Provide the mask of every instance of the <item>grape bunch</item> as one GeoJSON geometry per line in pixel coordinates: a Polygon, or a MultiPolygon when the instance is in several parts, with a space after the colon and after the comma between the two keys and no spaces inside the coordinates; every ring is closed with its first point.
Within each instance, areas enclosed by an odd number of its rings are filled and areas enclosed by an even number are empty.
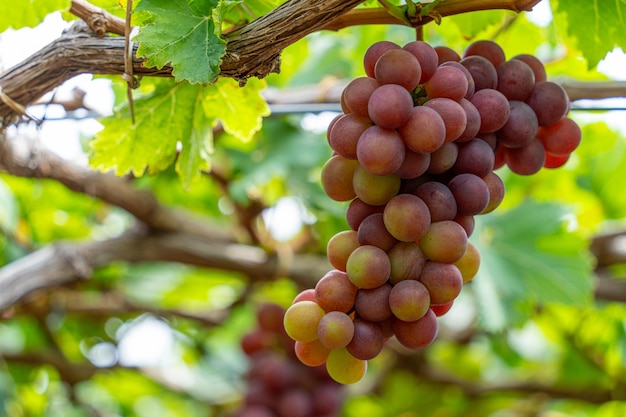
{"type": "Polygon", "coordinates": [[[258,305],[257,314],[257,326],[242,337],[241,342],[242,351],[249,357],[251,364],[247,377],[247,389],[244,406],[234,413],[231,417],[330,417],[338,415],[343,404],[344,394],[342,387],[331,379],[323,366],[311,368],[304,365],[293,355],[294,343],[285,333],[283,326],[284,309],[277,304],[266,303],[258,305]]]}
{"type": "Polygon", "coordinates": [[[493,41],[475,41],[460,55],[448,47],[433,47],[420,40],[402,46],[384,40],[370,46],[364,57],[365,76],[354,79],[344,89],[341,102],[343,112],[332,121],[326,134],[333,153],[322,169],[321,181],[326,194],[335,201],[349,202],[345,216],[350,229],[338,233],[328,241],[327,256],[333,268],[312,288],[299,294],[284,316],[284,329],[295,342],[295,353],[305,365],[318,366],[325,363],[331,377],[341,383],[355,383],[364,376],[368,360],[378,356],[386,340],[394,336],[400,344],[412,349],[426,348],[438,333],[437,317],[447,313],[464,285],[472,280],[481,264],[478,250],[468,239],[474,228],[474,216],[492,212],[504,198],[505,186],[494,170],[506,164],[513,173],[531,176],[543,167],[555,168],[564,164],[582,139],[578,125],[568,117],[569,99],[562,87],[546,79],[545,68],[536,57],[522,54],[507,60],[501,47],[493,41]]]}

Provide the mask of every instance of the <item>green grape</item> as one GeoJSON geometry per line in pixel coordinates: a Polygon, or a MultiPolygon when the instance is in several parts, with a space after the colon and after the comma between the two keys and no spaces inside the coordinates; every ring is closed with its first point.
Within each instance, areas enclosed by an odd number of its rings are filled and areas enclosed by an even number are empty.
{"type": "Polygon", "coordinates": [[[350,354],[346,348],[342,348],[332,350],[329,355],[326,364],[326,368],[332,379],[341,384],[352,384],[361,380],[365,374],[367,369],[367,361],[356,358],[350,354]]]}
{"type": "Polygon", "coordinates": [[[457,261],[453,264],[459,269],[463,279],[463,283],[467,283],[473,279],[477,273],[479,269],[480,265],[480,254],[476,246],[470,242],[468,242],[467,250],[463,256],[457,261]]]}
{"type": "Polygon", "coordinates": [[[283,323],[287,335],[295,341],[310,342],[317,339],[317,330],[319,322],[326,313],[316,302],[310,301],[300,301],[290,306],[285,313],[283,323]]]}
{"type": "Polygon", "coordinates": [[[394,174],[382,176],[375,175],[369,172],[359,164],[354,171],[353,182],[353,189],[357,197],[365,203],[374,206],[380,206],[385,204],[398,193],[401,183],[400,177],[394,174]]]}

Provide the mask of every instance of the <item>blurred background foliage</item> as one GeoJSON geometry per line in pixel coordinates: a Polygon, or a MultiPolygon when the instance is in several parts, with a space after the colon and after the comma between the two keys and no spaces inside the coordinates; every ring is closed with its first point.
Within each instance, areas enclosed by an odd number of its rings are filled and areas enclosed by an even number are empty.
{"type": "MultiPolygon", "coordinates": [[[[366,379],[349,388],[342,415],[348,417],[468,417],[533,416],[620,417],[626,414],[626,293],[615,295],[615,301],[593,295],[598,279],[624,280],[624,261],[599,266],[591,245],[596,238],[625,231],[626,205],[623,180],[626,176],[625,128],[615,123],[625,112],[572,111],[571,116],[583,126],[583,143],[565,167],[526,178],[500,170],[508,191],[501,208],[479,220],[472,240],[479,246],[483,260],[479,276],[465,289],[451,312],[440,320],[443,329],[432,348],[412,354],[391,343],[380,357],[372,361],[366,379]]],[[[256,305],[269,301],[286,307],[305,284],[283,276],[260,279],[234,271],[163,262],[133,264],[120,262],[95,270],[90,280],[35,293],[4,311],[0,326],[0,414],[8,417],[37,416],[226,416],[242,402],[249,359],[240,350],[240,338],[254,326],[256,305]]],[[[261,130],[247,141],[216,129],[210,170],[186,188],[172,166],[157,175],[132,179],[137,188],[151,191],[164,206],[181,207],[236,236],[237,240],[266,250],[313,254],[323,259],[328,238],[347,227],[344,218],[345,205],[328,200],[319,184],[320,168],[330,154],[324,130],[335,113],[304,112],[266,116],[261,130]]],[[[69,190],[53,180],[21,178],[0,172],[0,265],[7,265],[40,248],[63,241],[99,240],[118,236],[135,223],[133,216],[117,207],[69,190]]],[[[509,55],[534,53],[545,62],[550,79],[565,77],[588,81],[609,80],[609,76],[589,66],[570,29],[563,4],[573,0],[552,1],[553,19],[545,24],[505,11],[477,12],[443,19],[443,24],[424,27],[424,39],[434,45],[447,45],[460,52],[475,39],[495,39],[509,55]]],[[[283,51],[281,72],[265,78],[267,88],[283,90],[306,86],[324,86],[363,75],[362,56],[369,45],[383,39],[403,44],[416,38],[414,29],[396,26],[363,26],[313,33],[283,51]]],[[[245,1],[255,14],[273,9],[276,1],[245,1]]],[[[93,2],[119,15],[124,13],[115,0],[93,2]]],[[[115,88],[118,102],[124,103],[125,89],[115,88]]],[[[141,88],[149,89],[153,80],[144,77],[141,88]]],[[[120,85],[119,78],[111,77],[113,85],[120,85]]],[[[86,151],[90,138],[82,138],[86,151]]]]}

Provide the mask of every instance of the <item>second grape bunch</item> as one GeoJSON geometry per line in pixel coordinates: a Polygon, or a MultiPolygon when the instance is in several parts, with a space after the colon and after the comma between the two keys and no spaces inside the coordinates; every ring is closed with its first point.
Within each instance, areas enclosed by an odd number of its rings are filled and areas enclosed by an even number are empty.
{"type": "Polygon", "coordinates": [[[349,203],[345,216],[351,229],[336,234],[328,243],[327,256],[334,269],[321,278],[315,288],[300,292],[284,316],[284,329],[295,342],[295,353],[302,363],[311,366],[326,365],[330,377],[343,384],[358,382],[365,374],[368,360],[378,356],[386,340],[393,337],[410,349],[423,349],[433,342],[438,332],[437,317],[447,313],[464,285],[473,279],[479,269],[480,254],[468,238],[474,230],[474,216],[492,212],[504,199],[505,187],[495,170],[506,164],[515,174],[531,175],[543,168],[561,167],[582,140],[579,126],[568,117],[569,99],[562,87],[548,80],[542,63],[533,55],[519,55],[507,60],[501,47],[493,41],[476,41],[460,55],[448,47],[433,47],[419,40],[402,46],[384,40],[370,46],[364,57],[365,76],[350,81],[342,95],[342,112],[329,126],[327,136],[333,153],[320,174],[323,187],[330,199],[349,203]]]}

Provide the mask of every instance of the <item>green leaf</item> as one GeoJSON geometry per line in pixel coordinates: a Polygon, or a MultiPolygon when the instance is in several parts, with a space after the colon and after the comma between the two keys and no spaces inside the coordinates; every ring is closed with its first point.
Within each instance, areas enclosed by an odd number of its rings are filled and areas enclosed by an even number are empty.
{"type": "Polygon", "coordinates": [[[160,68],[168,64],[172,64],[174,77],[177,81],[186,80],[192,83],[210,83],[219,75],[221,60],[226,48],[225,43],[221,36],[221,9],[230,7],[233,2],[221,0],[142,0],[135,10],[138,22],[144,25],[134,40],[139,42],[138,55],[147,57],[145,65],[160,68]]]}
{"type": "MultiPolygon", "coordinates": [[[[163,80],[156,83],[156,88],[153,93],[135,100],[135,125],[130,124],[128,105],[124,107],[113,116],[102,121],[104,128],[91,143],[92,153],[90,162],[93,167],[103,170],[114,170],[119,176],[130,172],[139,177],[146,171],[150,174],[161,172],[173,163],[177,154],[177,144],[181,145],[184,152],[192,152],[189,147],[197,149],[199,153],[203,152],[202,145],[208,139],[201,137],[203,114],[201,103],[203,95],[203,87],[186,83],[171,84],[171,80],[163,80]]],[[[187,164],[203,165],[198,159],[188,156],[182,163],[183,181],[189,183],[192,169],[187,164]]]]}
{"type": "Polygon", "coordinates": [[[20,2],[19,7],[15,2],[7,1],[0,2],[0,33],[10,28],[17,29],[24,27],[34,27],[41,23],[46,16],[53,12],[69,9],[70,5],[70,0],[28,0],[20,2]]]}
{"type": "Polygon", "coordinates": [[[616,0],[612,1],[600,0],[578,1],[567,1],[561,0],[554,6],[558,12],[563,13],[567,20],[567,30],[570,36],[576,39],[580,50],[587,60],[589,68],[594,68],[606,55],[610,51],[619,46],[626,51],[626,0],[616,0]]]}
{"type": "MultiPolygon", "coordinates": [[[[191,183],[199,178],[201,171],[210,169],[210,155],[213,150],[213,141],[212,124],[206,116],[205,112],[196,110],[193,115],[191,133],[189,137],[183,138],[181,152],[176,164],[176,170],[180,177],[185,188],[188,188],[191,183]]],[[[201,109],[203,96],[199,94],[193,109],[201,109]]]]}
{"type": "Polygon", "coordinates": [[[571,230],[569,222],[572,216],[564,206],[551,203],[539,203],[527,201],[501,215],[478,216],[475,243],[481,254],[481,267],[478,275],[472,282],[478,302],[481,324],[491,330],[500,330],[507,326],[523,323],[537,304],[556,303],[579,305],[588,305],[592,298],[593,274],[586,240],[571,230]]]}
{"type": "Polygon", "coordinates": [[[245,87],[240,87],[235,80],[227,78],[220,78],[215,84],[206,86],[206,98],[203,102],[204,109],[208,117],[220,119],[226,132],[245,142],[249,141],[252,137],[262,127],[262,117],[270,115],[270,108],[259,93],[267,85],[262,81],[251,77],[245,87]]]}
{"type": "Polygon", "coordinates": [[[580,187],[593,193],[601,203],[605,216],[610,219],[620,219],[626,216],[626,193],[616,191],[622,189],[623,179],[626,174],[626,139],[615,131],[611,129],[604,123],[591,123],[583,126],[583,140],[577,152],[580,156],[583,162],[579,164],[577,182],[580,187]]]}
{"type": "Polygon", "coordinates": [[[119,175],[130,173],[136,176],[159,173],[169,167],[176,159],[176,168],[185,188],[198,178],[202,170],[208,169],[210,157],[213,147],[212,129],[220,119],[225,130],[241,141],[247,141],[261,128],[263,116],[269,115],[269,108],[259,93],[265,85],[264,81],[252,80],[244,87],[240,87],[233,79],[220,79],[217,83],[203,86],[190,84],[186,82],[175,84],[170,80],[156,81],[154,91],[134,101],[136,122],[133,126],[129,121],[130,111],[126,104],[115,115],[102,121],[104,128],[91,143],[92,150],[91,165],[100,170],[113,170],[119,175]]]}
{"type": "Polygon", "coordinates": [[[450,23],[454,23],[458,28],[463,37],[470,40],[479,37],[478,35],[487,31],[493,33],[496,28],[499,28],[505,24],[507,16],[511,16],[512,13],[499,10],[490,10],[486,11],[479,11],[468,13],[464,13],[446,17],[443,22],[450,23]]]}

